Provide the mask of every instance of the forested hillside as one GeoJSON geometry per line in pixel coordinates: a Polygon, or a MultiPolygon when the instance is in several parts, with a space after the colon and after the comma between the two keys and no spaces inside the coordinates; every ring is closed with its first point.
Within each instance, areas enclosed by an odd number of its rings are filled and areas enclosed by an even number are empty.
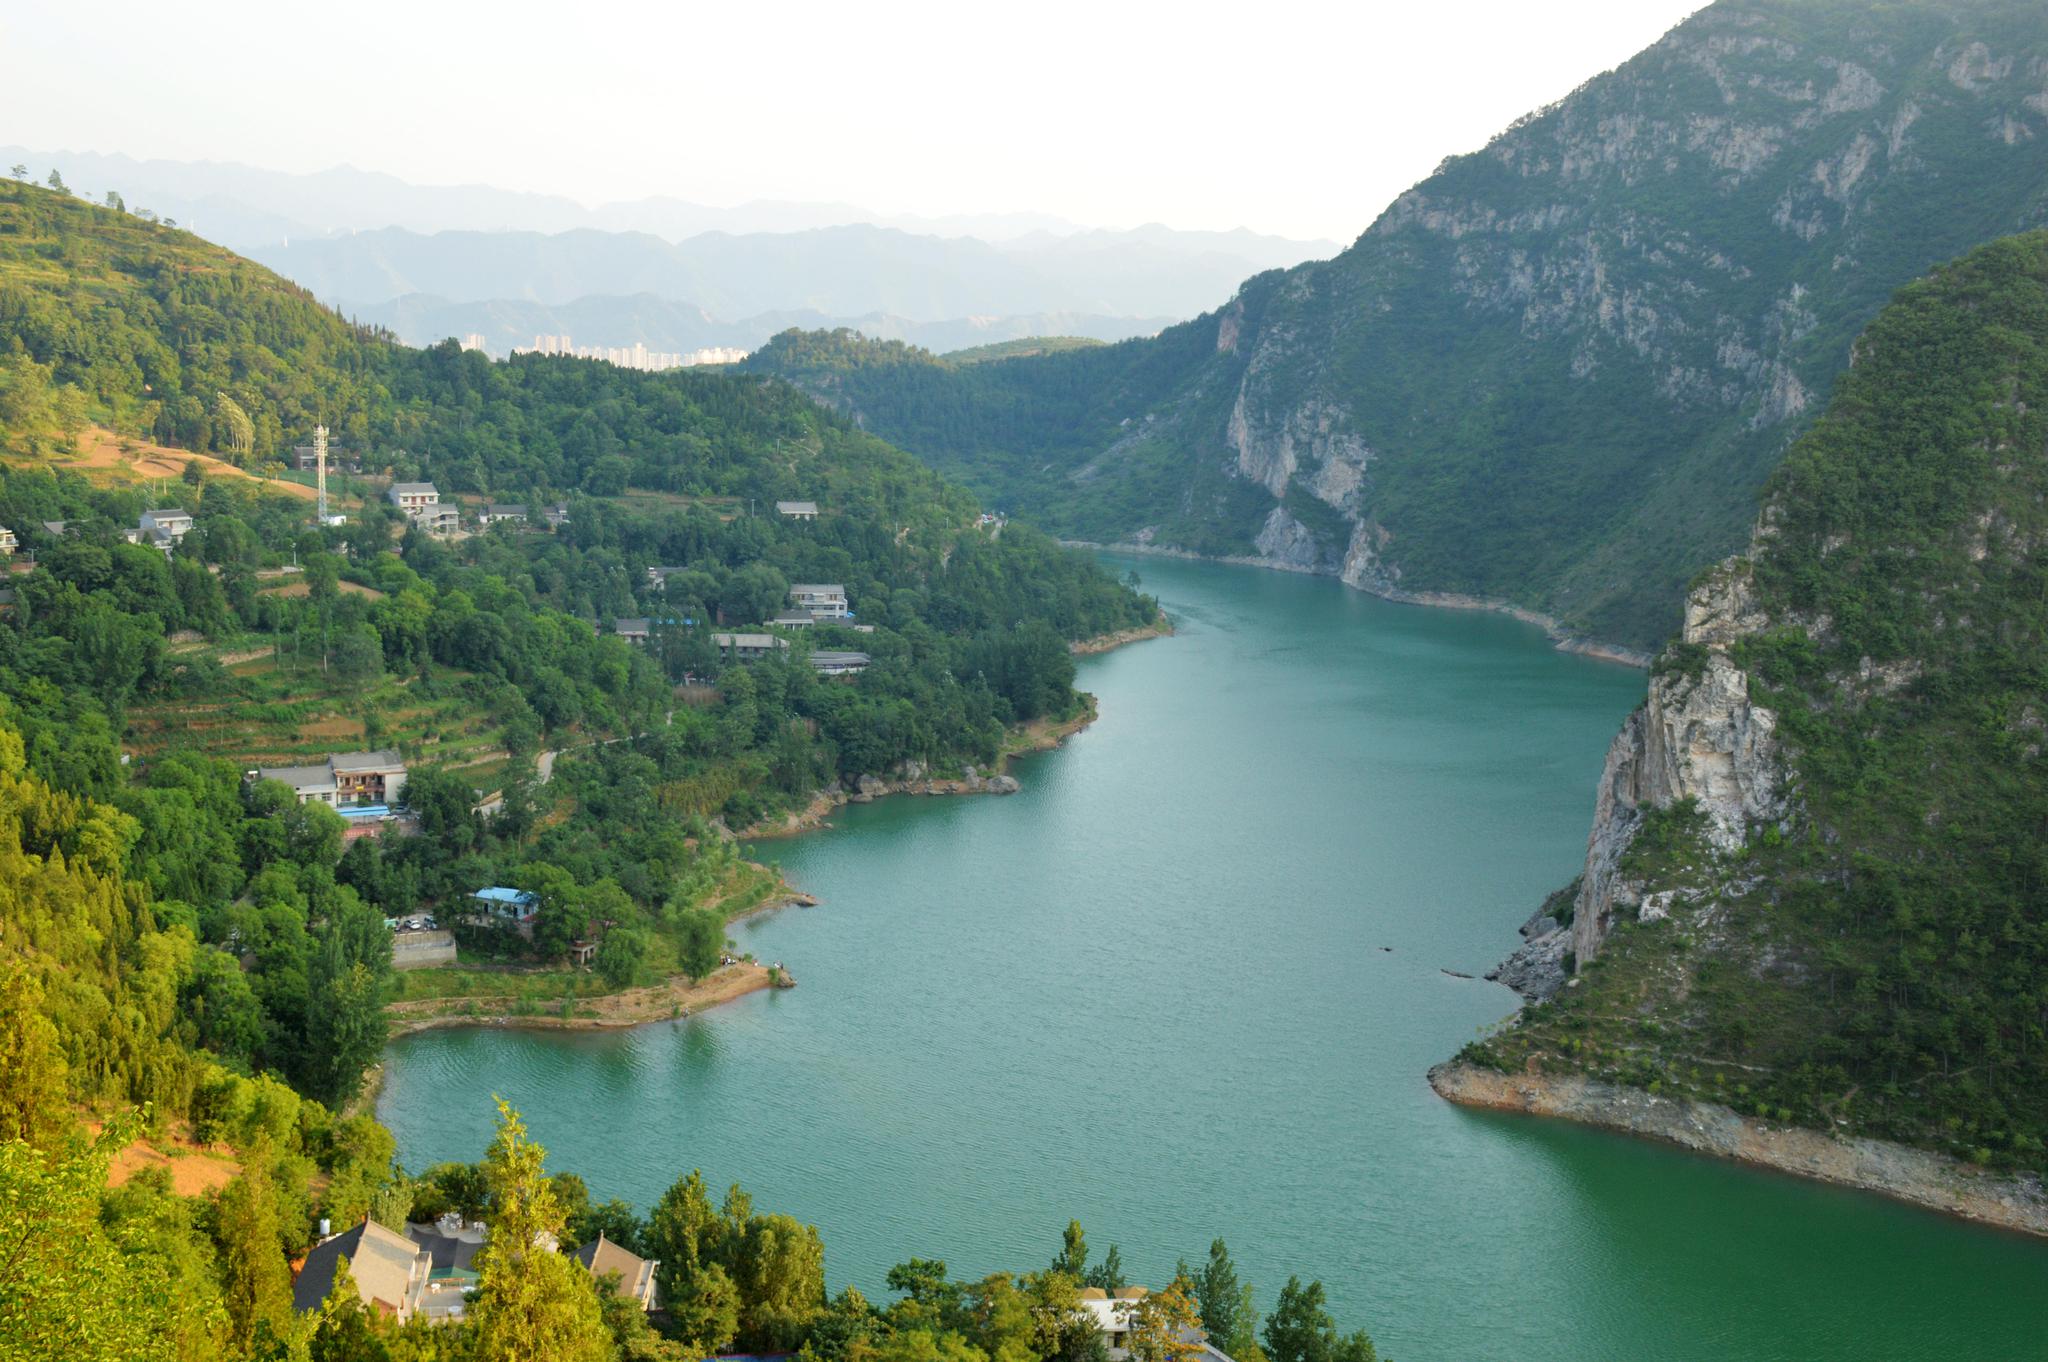
{"type": "Polygon", "coordinates": [[[1828,411],[1773,477],[1752,550],[1707,574],[1693,592],[1685,635],[1659,659],[1648,700],[1611,749],[1584,879],[1551,902],[1578,977],[1467,1057],[1508,1070],[1583,1071],[1640,1087],[1716,1100],[1775,1121],[1869,1133],[1934,1146],[1980,1163],[2038,1169],[2048,1165],[2048,769],[2048,418],[2048,232],[1991,244],[1904,291],[1863,336],[1828,411]]]}
{"type": "MultiPolygon", "coordinates": [[[[0,522],[19,535],[0,601],[0,1356],[37,1360],[695,1359],[737,1346],[821,1361],[1103,1362],[1103,1338],[1073,1306],[1082,1282],[1120,1286],[1115,1257],[1090,1265],[1078,1226],[1047,1268],[954,1284],[940,1264],[913,1259],[888,1280],[900,1300],[880,1309],[851,1289],[828,1297],[818,1232],[687,1172],[646,1215],[548,1170],[509,1109],[483,1161],[407,1174],[374,1118],[345,1114],[386,1037],[394,917],[456,905],[482,883],[524,886],[539,904],[531,941],[478,922],[462,926],[466,952],[518,956],[567,1013],[588,991],[716,968],[728,915],[759,901],[762,873],[740,863],[723,828],[802,801],[823,783],[916,761],[938,769],[997,759],[1012,725],[1077,713],[1069,640],[1152,622],[1157,606],[1021,524],[982,526],[969,496],[781,384],[738,376],[638,375],[570,359],[497,365],[449,347],[416,353],[346,324],[273,275],[171,229],[39,188],[0,186],[0,522]],[[294,1309],[291,1267],[326,1222],[396,1226],[447,1212],[491,1225],[459,1318],[399,1325],[360,1298],[346,1269],[312,1285],[320,1309],[294,1309]],[[342,815],[244,767],[380,743],[402,749],[416,830],[345,842],[342,815]],[[428,537],[375,495],[389,477],[421,477],[527,506],[564,505],[560,527],[506,523],[450,541],[428,537]],[[797,579],[843,583],[862,625],[810,625],[780,657],[737,663],[707,637],[714,618],[760,626],[797,579]],[[368,471],[345,480],[346,524],[318,524],[308,500],[263,475],[320,420],[368,471]],[[559,1252],[600,1234],[658,1258],[666,1311],[655,1318],[559,1252]],[[167,488],[125,471],[119,449],[146,437],[194,456],[167,488]],[[167,553],[122,533],[172,497],[196,522],[167,553]],[[817,642],[870,653],[858,677],[822,677],[806,658],[817,642]],[[593,929],[604,932],[593,973],[547,969],[593,929]],[[815,521],[771,515],[777,496],[819,501],[815,521]],[[629,610],[651,626],[640,647],[607,628],[629,610]],[[79,458],[84,429],[115,458],[79,458]],[[536,771],[543,747],[561,754],[548,783],[536,771]]],[[[1371,1362],[1370,1340],[1337,1332],[1317,1283],[1287,1282],[1262,1330],[1221,1246],[1144,1315],[1159,1362],[1187,1353],[1187,1328],[1202,1322],[1246,1362],[1371,1362]]]]}
{"type": "Polygon", "coordinates": [[[532,944],[472,939],[472,950],[559,960],[593,921],[613,923],[604,977],[613,989],[704,968],[702,902],[739,912],[762,893],[717,834],[805,804],[820,788],[913,764],[938,772],[997,763],[1013,725],[1077,714],[1069,641],[1150,623],[1157,606],[1025,526],[981,527],[973,499],[901,453],[829,416],[785,384],[737,376],[637,374],[568,359],[496,364],[452,348],[415,352],[350,327],[269,273],[175,231],[40,188],[0,189],[0,519],[22,542],[0,631],[0,694],[29,770],[64,796],[119,808],[127,844],[150,854],[135,876],[179,911],[208,961],[233,948],[245,967],[211,980],[198,1045],[245,1072],[278,1071],[321,1100],[346,1100],[381,1043],[389,945],[384,923],[501,882],[531,888],[545,918],[532,944]],[[321,419],[371,471],[345,524],[312,524],[309,502],[194,461],[171,492],[95,482],[60,456],[88,421],[263,469],[321,419]],[[241,776],[247,766],[323,760],[329,751],[389,746],[409,762],[419,836],[356,843],[342,858],[339,820],[241,776]],[[451,542],[426,535],[376,495],[381,469],[522,505],[564,504],[568,521],[552,532],[509,523],[451,542]],[[842,583],[864,630],[828,621],[787,637],[781,656],[738,663],[713,642],[715,622],[760,629],[787,608],[792,581],[842,583]],[[184,501],[196,523],[168,556],[120,533],[165,497],[184,501]],[[858,676],[821,676],[807,659],[817,647],[859,650],[871,660],[858,676]],[[294,820],[287,876],[246,839],[294,820]],[[774,515],[773,499],[801,496],[825,507],[815,522],[774,515]],[[370,972],[345,1000],[320,995],[359,964],[370,972]],[[546,749],[568,751],[553,786],[538,783],[546,749]],[[612,634],[621,616],[648,621],[639,645],[612,634]],[[358,934],[332,904],[360,901],[367,926],[358,934]],[[351,1040],[309,1039],[316,1026],[347,1027],[351,1040]]]}
{"type": "Polygon", "coordinates": [[[1738,544],[1760,484],[1824,401],[1855,335],[1899,285],[1975,244],[2043,222],[2048,209],[2048,11],[2027,0],[1952,0],[1876,5],[1860,0],[1720,0],[1636,58],[1521,121],[1480,152],[1448,158],[1336,259],[1254,277],[1221,309],[1153,340],[962,370],[841,338],[779,341],[756,358],[999,501],[1075,538],[1146,541],[1324,571],[1378,591],[1463,593],[1549,612],[1581,635],[1653,649],[1673,628],[1685,579],[1738,544]]]}

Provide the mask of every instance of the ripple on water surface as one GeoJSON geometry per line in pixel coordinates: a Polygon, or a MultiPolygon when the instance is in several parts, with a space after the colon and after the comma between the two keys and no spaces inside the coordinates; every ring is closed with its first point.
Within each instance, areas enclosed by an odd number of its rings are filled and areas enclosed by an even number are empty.
{"type": "Polygon", "coordinates": [[[1402,1362],[1447,1360],[2041,1358],[2048,1329],[2048,1249],[1901,1206],[1559,1124],[1455,1110],[1430,1094],[1422,1073],[1513,1006],[1503,989],[1440,972],[1483,973],[1542,895],[1576,873],[1604,747],[1643,689],[1641,673],[1554,653],[1533,630],[1501,618],[1389,606],[1320,580],[1147,560],[1137,567],[1182,623],[1182,633],[1084,662],[1104,717],[1062,751],[1024,766],[1024,793],[1002,800],[893,800],[842,812],[834,830],[760,848],[827,903],[740,924],[742,948],[791,962],[803,987],[625,1033],[432,1032],[399,1041],[381,1108],[409,1166],[481,1153],[496,1091],[520,1106],[557,1166],[644,1207],[691,1166],[822,1227],[832,1277],[881,1297],[886,1267],[912,1255],[945,1258],[958,1276],[1043,1264],[1068,1218],[1081,1218],[1098,1250],[1118,1241],[1134,1279],[1156,1281],[1224,1235],[1266,1304],[1290,1272],[1321,1276],[1344,1323],[1365,1325],[1402,1362]]]}

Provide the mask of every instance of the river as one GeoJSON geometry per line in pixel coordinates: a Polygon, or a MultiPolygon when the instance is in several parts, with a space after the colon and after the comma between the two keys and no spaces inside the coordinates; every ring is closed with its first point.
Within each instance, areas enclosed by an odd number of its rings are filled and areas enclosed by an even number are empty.
{"type": "Polygon", "coordinates": [[[628,1032],[435,1031],[395,1043],[380,1107],[408,1166],[482,1155],[498,1092],[520,1107],[552,1163],[644,1208],[690,1167],[821,1227],[830,1278],[881,1299],[887,1266],[913,1256],[946,1259],[956,1276],[1044,1266],[1076,1217],[1097,1254],[1117,1242],[1131,1279],[1156,1284],[1224,1236],[1265,1309],[1290,1272],[1323,1279],[1341,1325],[1366,1327],[1400,1361],[2021,1359],[2048,1357],[2048,1246],[1866,1196],[1560,1123],[1456,1109],[1433,1096],[1423,1072],[1514,1007],[1508,991],[1475,978],[1515,944],[1514,927],[1578,869],[1605,744],[1644,688],[1640,672],[1554,652],[1534,629],[1500,617],[1388,605],[1319,579],[1177,561],[1109,559],[1162,597],[1180,631],[1082,663],[1102,718],[1062,750],[1019,764],[1025,790],[1012,798],[896,799],[842,811],[832,829],[757,849],[825,903],[741,923],[741,948],[790,965],[801,987],[628,1032]]]}

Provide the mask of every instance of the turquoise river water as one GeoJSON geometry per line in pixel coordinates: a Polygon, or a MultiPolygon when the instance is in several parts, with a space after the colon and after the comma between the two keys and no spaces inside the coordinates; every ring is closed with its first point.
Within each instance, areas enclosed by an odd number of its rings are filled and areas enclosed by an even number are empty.
{"type": "Polygon", "coordinates": [[[1022,762],[1014,798],[896,799],[843,811],[829,830],[756,848],[825,902],[739,923],[741,948],[790,965],[801,987],[634,1031],[573,1035],[499,1029],[428,1032],[394,1044],[380,1107],[409,1166],[482,1155],[499,1093],[520,1107],[556,1166],[644,1208],[690,1167],[821,1227],[831,1280],[885,1299],[885,1269],[912,1256],[945,1259],[958,1276],[1043,1266],[1075,1217],[1098,1254],[1115,1241],[1134,1280],[1157,1282],[1223,1235],[1265,1307],[1290,1272],[1323,1279],[1341,1325],[1366,1327],[1400,1361],[2048,1359],[2048,1246],[1889,1202],[1566,1124],[1456,1109],[1433,1096],[1423,1072],[1515,1006],[1508,991],[1476,979],[1515,943],[1515,926],[1578,867],[1605,745],[1644,687],[1640,672],[1554,653],[1536,631],[1500,617],[1389,606],[1321,579],[1148,559],[1136,564],[1180,631],[1083,663],[1102,718],[1061,751],[1022,762]]]}

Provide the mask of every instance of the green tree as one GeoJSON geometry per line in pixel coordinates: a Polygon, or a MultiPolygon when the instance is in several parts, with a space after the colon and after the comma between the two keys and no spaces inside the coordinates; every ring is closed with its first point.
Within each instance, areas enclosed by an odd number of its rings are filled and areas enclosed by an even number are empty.
{"type": "Polygon", "coordinates": [[[367,624],[341,632],[335,640],[332,663],[337,676],[346,681],[363,682],[377,677],[384,670],[384,659],[379,634],[367,624]]]}
{"type": "Polygon", "coordinates": [[[1304,1287],[1297,1277],[1290,1276],[1264,1326],[1264,1349],[1271,1362],[1376,1362],[1377,1354],[1370,1337],[1363,1330],[1340,1336],[1325,1306],[1325,1292],[1319,1280],[1304,1287]]]}
{"type": "Polygon", "coordinates": [[[1062,1249],[1051,1264],[1051,1270],[1064,1273],[1081,1282],[1085,1277],[1089,1253],[1083,1229],[1078,1220],[1071,1220],[1063,1235],[1062,1249]]]}
{"type": "Polygon", "coordinates": [[[727,938],[725,917],[713,907],[686,909],[675,915],[675,938],[679,968],[694,982],[707,977],[718,968],[725,952],[727,938]]]}
{"type": "Polygon", "coordinates": [[[164,1358],[190,1356],[178,1343],[191,1334],[190,1301],[178,1298],[164,1260],[144,1253],[126,1257],[100,1221],[101,1195],[112,1154],[136,1137],[137,1121],[127,1118],[111,1122],[91,1146],[74,1142],[59,1150],[43,1150],[21,1140],[0,1141],[0,1354],[14,1362],[160,1362],[164,1358]]]}
{"type": "Polygon", "coordinates": [[[1100,1262],[1086,1272],[1083,1277],[1084,1284],[1098,1288],[1112,1294],[1127,1284],[1122,1270],[1120,1251],[1118,1245],[1112,1244],[1100,1262]]]}
{"type": "Polygon", "coordinates": [[[728,1223],[712,1204],[700,1171],[694,1171],[668,1188],[651,1212],[645,1239],[648,1256],[658,1259],[657,1287],[680,1335],[695,1351],[707,1356],[727,1347],[739,1331],[740,1294],[727,1268],[732,1256],[728,1223]]]}
{"type": "Polygon", "coordinates": [[[285,1339],[293,1327],[290,1274],[282,1248],[278,1193],[269,1166],[275,1154],[267,1140],[259,1140],[243,1153],[243,1171],[221,1192],[216,1215],[215,1234],[233,1345],[243,1354],[252,1352],[259,1340],[285,1339]]]}
{"type": "Polygon", "coordinates": [[[67,1068],[57,1027],[47,1013],[42,983],[19,958],[0,962],[0,1141],[21,1140],[38,1147],[49,1148],[69,1126],[67,1068]]]}
{"type": "Polygon", "coordinates": [[[616,989],[625,988],[633,982],[647,953],[648,939],[645,933],[637,928],[620,926],[607,932],[595,956],[595,968],[609,986],[616,989]]]}
{"type": "Polygon", "coordinates": [[[748,1217],[732,1274],[741,1299],[740,1336],[757,1350],[784,1351],[797,1347],[825,1304],[823,1245],[816,1228],[784,1214],[748,1217]]]}
{"type": "Polygon", "coordinates": [[[483,1163],[492,1198],[491,1235],[477,1256],[478,1286],[468,1317],[475,1362],[610,1362],[613,1349],[594,1284],[576,1261],[555,1250],[565,1223],[545,1170],[545,1151],[529,1139],[517,1113],[500,1099],[498,1132],[483,1163]]]}
{"type": "Polygon", "coordinates": [[[1245,1293],[1224,1240],[1220,1237],[1212,1241],[1206,1261],[1200,1271],[1191,1277],[1203,1327],[1211,1340],[1237,1362],[1246,1362],[1234,1349],[1253,1339],[1256,1322],[1244,1309],[1245,1293]]]}

